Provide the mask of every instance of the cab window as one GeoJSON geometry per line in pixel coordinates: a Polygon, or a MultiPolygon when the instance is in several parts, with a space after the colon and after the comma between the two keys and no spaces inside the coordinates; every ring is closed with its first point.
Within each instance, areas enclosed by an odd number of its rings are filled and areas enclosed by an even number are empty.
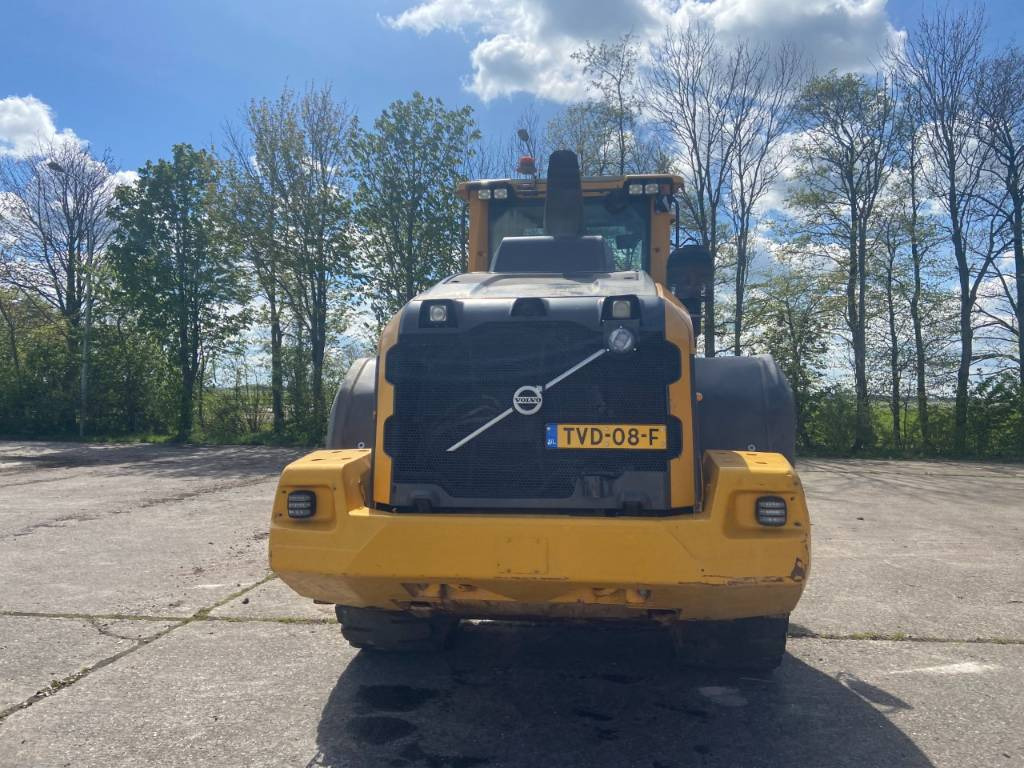
{"type": "MultiPolygon", "coordinates": [[[[584,198],[584,235],[601,235],[611,248],[617,270],[649,270],[650,229],[649,216],[649,202],[646,198],[630,199],[614,192],[608,195],[584,198]]],[[[490,201],[488,213],[489,250],[491,260],[502,239],[506,237],[543,235],[544,200],[525,200],[509,199],[490,201]]]]}

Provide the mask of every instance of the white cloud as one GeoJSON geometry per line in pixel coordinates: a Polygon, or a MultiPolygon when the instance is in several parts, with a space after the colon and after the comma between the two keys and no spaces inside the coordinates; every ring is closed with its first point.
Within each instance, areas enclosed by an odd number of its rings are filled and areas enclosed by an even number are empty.
{"type": "Polygon", "coordinates": [[[118,170],[111,175],[110,180],[113,187],[135,184],[138,180],[139,176],[138,172],[134,170],[118,170]]]}
{"type": "Polygon", "coordinates": [[[0,100],[0,155],[9,155],[17,157],[24,157],[35,153],[43,146],[55,143],[70,142],[80,146],[83,142],[71,129],[58,130],[55,123],[53,111],[47,104],[32,96],[10,96],[0,100]]]}
{"type": "Polygon", "coordinates": [[[903,35],[891,24],[886,10],[887,0],[714,0],[710,3],[684,0],[673,18],[682,24],[693,18],[712,24],[724,37],[744,38],[760,42],[790,41],[802,47],[818,71],[824,72],[834,68],[841,71],[866,71],[879,60],[884,49],[901,41],[903,35]]]}
{"type": "Polygon", "coordinates": [[[470,56],[472,72],[465,86],[485,101],[522,92],[561,102],[580,98],[587,86],[570,55],[587,41],[612,40],[631,30],[642,41],[654,41],[666,26],[701,21],[712,25],[726,38],[746,38],[757,41],[791,40],[803,46],[818,69],[860,70],[868,68],[888,44],[898,42],[901,36],[888,19],[885,0],[604,0],[530,0],[498,4],[465,0],[424,0],[400,14],[385,21],[393,27],[427,34],[439,30],[455,31],[477,40],[470,56]]]}

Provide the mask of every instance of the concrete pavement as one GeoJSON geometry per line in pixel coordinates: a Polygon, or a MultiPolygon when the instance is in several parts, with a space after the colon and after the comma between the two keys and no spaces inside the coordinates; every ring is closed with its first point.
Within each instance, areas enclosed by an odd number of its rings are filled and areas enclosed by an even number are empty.
{"type": "Polygon", "coordinates": [[[445,654],[400,659],[355,653],[342,642],[330,608],[298,598],[266,571],[267,510],[278,472],[298,451],[263,448],[189,448],[0,442],[0,766],[268,765],[393,766],[742,766],[809,765],[1024,766],[1024,618],[1024,467],[937,462],[807,461],[800,465],[813,517],[814,561],[807,592],[794,617],[790,654],[775,675],[761,679],[676,671],[663,632],[643,629],[475,624],[464,627],[454,648],[445,654]]]}

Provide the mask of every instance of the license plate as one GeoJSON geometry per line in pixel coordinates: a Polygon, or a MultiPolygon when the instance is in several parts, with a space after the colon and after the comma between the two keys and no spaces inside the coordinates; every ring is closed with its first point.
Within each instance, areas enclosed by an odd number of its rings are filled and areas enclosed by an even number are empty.
{"type": "Polygon", "coordinates": [[[667,429],[665,425],[643,424],[564,424],[548,423],[546,427],[546,446],[550,449],[602,449],[625,450],[665,450],[667,446],[667,429]]]}

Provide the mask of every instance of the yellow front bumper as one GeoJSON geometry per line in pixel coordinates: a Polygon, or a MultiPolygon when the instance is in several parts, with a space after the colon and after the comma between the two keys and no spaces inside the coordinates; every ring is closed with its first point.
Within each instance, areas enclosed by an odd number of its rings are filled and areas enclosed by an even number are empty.
{"type": "Polygon", "coordinates": [[[439,514],[389,513],[368,509],[363,500],[369,482],[370,452],[366,450],[316,451],[285,468],[274,504],[270,537],[270,566],[293,589],[307,597],[348,606],[447,611],[469,617],[538,616],[637,618],[651,615],[689,619],[725,619],[789,613],[798,602],[809,570],[810,526],[800,479],[783,456],[771,453],[708,451],[704,463],[705,490],[702,512],[674,517],[586,517],[555,515],[439,514]],[[753,503],[761,495],[779,495],[788,501],[787,525],[771,529],[756,524],[753,503]],[[286,513],[287,492],[297,489],[312,489],[317,495],[317,513],[311,520],[291,520],[286,513]]]}

